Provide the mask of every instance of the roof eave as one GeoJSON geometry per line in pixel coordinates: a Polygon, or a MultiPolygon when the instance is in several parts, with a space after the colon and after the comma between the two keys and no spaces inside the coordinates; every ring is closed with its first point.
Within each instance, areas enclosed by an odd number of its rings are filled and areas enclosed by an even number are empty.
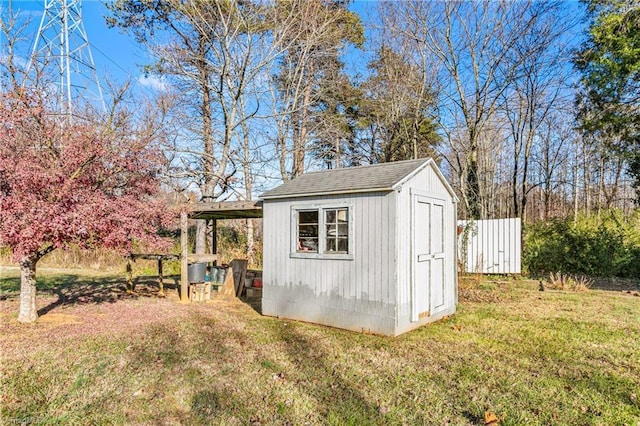
{"type": "Polygon", "coordinates": [[[416,168],[410,173],[402,179],[393,185],[392,190],[395,190],[411,179],[418,173],[428,166],[430,166],[447,191],[451,195],[453,203],[458,203],[459,200],[450,184],[447,181],[439,168],[433,159],[434,158],[428,158],[423,164],[416,168]]]}
{"type": "Polygon", "coordinates": [[[295,194],[286,194],[270,196],[260,195],[259,198],[266,201],[267,200],[287,199],[294,198],[301,198],[321,196],[340,195],[344,195],[361,193],[384,192],[390,192],[395,189],[392,187],[379,187],[375,188],[358,189],[348,190],[333,191],[315,192],[310,192],[295,194]]]}
{"type": "Polygon", "coordinates": [[[419,166],[415,168],[409,173],[397,182],[392,186],[392,190],[395,190],[402,186],[405,183],[414,177],[414,176],[425,168],[433,161],[430,157],[429,159],[425,159],[425,161],[419,166]]]}

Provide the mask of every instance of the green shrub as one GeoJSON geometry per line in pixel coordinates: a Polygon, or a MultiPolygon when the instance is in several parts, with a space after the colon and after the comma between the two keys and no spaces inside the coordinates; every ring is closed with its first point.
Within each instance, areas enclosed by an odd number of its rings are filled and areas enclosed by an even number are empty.
{"type": "Polygon", "coordinates": [[[557,272],[598,276],[612,276],[630,278],[640,278],[640,211],[625,217],[620,211],[612,210],[599,215],[581,216],[575,222],[570,219],[561,219],[529,225],[525,228],[524,241],[523,264],[529,273],[535,275],[557,272]]]}

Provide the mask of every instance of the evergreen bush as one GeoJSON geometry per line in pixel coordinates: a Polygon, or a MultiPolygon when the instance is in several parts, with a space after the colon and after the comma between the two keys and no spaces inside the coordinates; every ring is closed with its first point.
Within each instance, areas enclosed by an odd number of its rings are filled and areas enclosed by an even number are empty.
{"type": "Polygon", "coordinates": [[[557,219],[547,222],[536,223],[525,227],[524,238],[523,265],[529,274],[539,275],[557,272],[603,277],[640,278],[640,211],[628,216],[615,209],[596,215],[582,215],[575,221],[571,219],[557,219]]]}

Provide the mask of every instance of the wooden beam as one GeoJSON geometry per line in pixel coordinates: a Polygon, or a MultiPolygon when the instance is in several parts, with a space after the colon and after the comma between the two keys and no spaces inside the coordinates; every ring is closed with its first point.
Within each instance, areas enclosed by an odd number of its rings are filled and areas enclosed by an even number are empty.
{"type": "Polygon", "coordinates": [[[229,219],[252,218],[260,218],[263,216],[262,207],[262,201],[230,201],[228,202],[198,203],[187,205],[189,217],[193,219],[229,219]]]}
{"type": "Polygon", "coordinates": [[[190,253],[186,256],[187,258],[187,262],[190,263],[205,263],[214,262],[217,260],[217,256],[212,254],[200,254],[190,253]]]}
{"type": "Polygon", "coordinates": [[[180,282],[181,286],[180,295],[181,302],[189,302],[188,293],[188,217],[186,212],[181,212],[180,216],[181,238],[181,275],[180,282]]]}
{"type": "MultiPolygon", "coordinates": [[[[212,254],[217,256],[217,219],[212,219],[211,223],[212,223],[211,227],[212,233],[212,254]]],[[[217,258],[214,264],[215,265],[217,265],[217,258]]]]}
{"type": "Polygon", "coordinates": [[[181,254],[159,254],[137,253],[133,253],[129,256],[134,262],[138,259],[151,260],[177,260],[181,258],[181,254]]]}
{"type": "Polygon", "coordinates": [[[190,212],[202,212],[217,211],[219,212],[241,210],[262,210],[262,201],[227,201],[224,202],[198,203],[189,205],[190,212]]]}

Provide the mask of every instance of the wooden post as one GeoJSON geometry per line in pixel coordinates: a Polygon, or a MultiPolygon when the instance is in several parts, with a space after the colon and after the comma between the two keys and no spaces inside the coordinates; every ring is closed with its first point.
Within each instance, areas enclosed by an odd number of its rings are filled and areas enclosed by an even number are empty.
{"type": "MultiPolygon", "coordinates": [[[[217,256],[218,252],[217,251],[217,218],[216,220],[215,218],[211,220],[212,244],[212,254],[217,256]]],[[[213,262],[214,266],[218,264],[217,260],[213,262]]]]}
{"type": "Polygon", "coordinates": [[[158,279],[159,291],[158,295],[161,297],[165,296],[163,284],[163,273],[162,256],[159,256],[157,260],[158,270],[158,279]]]}
{"type": "Polygon", "coordinates": [[[189,302],[188,293],[188,221],[188,217],[186,212],[182,212],[180,216],[181,236],[181,276],[180,281],[181,283],[180,298],[182,302],[189,302]]]}
{"type": "Polygon", "coordinates": [[[132,267],[131,260],[132,262],[132,257],[130,254],[127,258],[126,270],[127,280],[127,291],[128,293],[132,293],[134,292],[133,279],[132,267]]]}

